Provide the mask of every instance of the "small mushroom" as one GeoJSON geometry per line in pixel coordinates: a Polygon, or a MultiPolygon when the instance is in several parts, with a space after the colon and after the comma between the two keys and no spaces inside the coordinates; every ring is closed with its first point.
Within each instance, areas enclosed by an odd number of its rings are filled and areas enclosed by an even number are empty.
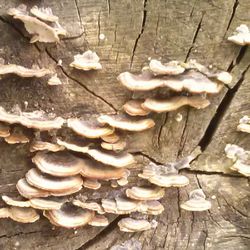
{"type": "Polygon", "coordinates": [[[12,198],[8,196],[4,195],[3,194],[2,199],[6,204],[10,206],[23,207],[30,207],[30,202],[26,200],[26,201],[21,200],[12,198]]]}
{"type": "Polygon", "coordinates": [[[109,135],[101,136],[101,139],[105,142],[109,143],[113,143],[113,144],[119,141],[120,139],[120,138],[115,132],[109,135]]]}
{"type": "Polygon", "coordinates": [[[86,71],[93,70],[98,70],[102,69],[102,67],[99,61],[100,60],[96,53],[91,51],[92,50],[88,50],[81,55],[82,54],[78,54],[74,56],[74,61],[69,65],[74,68],[86,71]]]}
{"type": "Polygon", "coordinates": [[[9,218],[10,213],[9,212],[9,208],[5,207],[4,208],[0,208],[0,218],[9,218]]]}
{"type": "Polygon", "coordinates": [[[242,46],[249,45],[250,45],[250,32],[248,26],[244,24],[241,24],[240,26],[236,28],[235,34],[229,37],[228,36],[228,40],[234,43],[242,46]]]}
{"type": "Polygon", "coordinates": [[[92,226],[103,227],[104,227],[109,225],[109,222],[107,218],[103,215],[95,215],[94,217],[88,224],[92,226]]]}
{"type": "Polygon", "coordinates": [[[185,202],[180,205],[181,208],[190,211],[202,211],[209,210],[211,207],[211,202],[206,200],[206,197],[202,189],[197,189],[190,192],[189,196],[189,200],[185,202]]]}
{"type": "Polygon", "coordinates": [[[241,161],[242,160],[237,160],[231,167],[231,169],[237,171],[245,176],[250,177],[250,164],[247,164],[241,161]]]}
{"type": "Polygon", "coordinates": [[[131,188],[126,190],[126,193],[127,197],[138,200],[157,200],[163,198],[163,197],[165,193],[165,189],[163,188],[150,186],[146,186],[142,187],[135,186],[131,188]]]}
{"type": "Polygon", "coordinates": [[[250,133],[250,117],[246,116],[244,116],[240,119],[239,124],[237,127],[237,131],[246,132],[246,133],[250,133]]]}
{"type": "Polygon", "coordinates": [[[29,142],[29,138],[26,136],[21,128],[17,127],[18,128],[14,128],[13,132],[7,137],[4,138],[5,141],[9,144],[17,144],[22,143],[24,144],[29,142]]]}
{"type": "Polygon", "coordinates": [[[59,177],[51,176],[44,174],[37,169],[35,168],[31,168],[26,174],[26,179],[29,184],[40,189],[53,192],[54,194],[58,193],[60,194],[65,192],[65,195],[72,192],[73,193],[80,190],[82,186],[83,181],[80,175],[64,177],[59,177]]]}
{"type": "Polygon", "coordinates": [[[72,119],[68,119],[67,123],[69,128],[70,128],[75,132],[80,135],[89,138],[99,138],[102,136],[108,135],[113,133],[115,129],[108,126],[106,126],[96,121],[85,121],[81,119],[75,118],[70,118],[72,119]]]}
{"type": "Polygon", "coordinates": [[[37,6],[33,6],[30,10],[31,13],[38,18],[43,21],[50,22],[56,22],[60,19],[57,16],[53,15],[52,9],[50,8],[38,8],[37,6]]]}
{"type": "Polygon", "coordinates": [[[120,231],[127,232],[138,232],[147,230],[151,229],[151,223],[146,220],[138,220],[130,218],[122,218],[118,223],[118,224],[120,231]]]}
{"type": "Polygon", "coordinates": [[[35,163],[38,168],[44,173],[60,177],[69,176],[73,176],[78,174],[81,172],[84,165],[84,160],[74,156],[67,152],[46,153],[42,152],[38,152],[32,159],[32,162],[35,163]]]}
{"type": "Polygon", "coordinates": [[[57,77],[57,74],[53,75],[50,79],[49,77],[48,84],[48,85],[53,86],[58,85],[62,85],[62,84],[61,80],[57,77]]]}
{"type": "Polygon", "coordinates": [[[43,210],[59,210],[62,206],[64,203],[64,201],[62,199],[60,200],[51,197],[47,198],[33,198],[29,200],[30,206],[36,209],[43,210]]]}
{"type": "Polygon", "coordinates": [[[10,127],[6,124],[0,122],[0,137],[4,138],[10,136],[10,127]]]}
{"type": "Polygon", "coordinates": [[[59,226],[67,228],[75,228],[87,225],[94,217],[94,212],[89,210],[83,209],[79,207],[75,206],[71,204],[65,204],[58,210],[52,210],[44,211],[44,216],[48,218],[51,223],[56,226],[59,226]]]}
{"type": "Polygon", "coordinates": [[[102,148],[107,150],[116,151],[121,151],[125,149],[127,145],[126,141],[121,140],[115,143],[112,143],[102,142],[101,145],[102,148]]]}
{"type": "Polygon", "coordinates": [[[127,153],[123,152],[121,153],[117,153],[109,151],[102,150],[96,149],[89,149],[88,154],[93,158],[96,160],[108,165],[119,168],[127,167],[128,166],[135,163],[135,160],[132,154],[127,153]]]}
{"type": "Polygon", "coordinates": [[[98,181],[99,180],[90,179],[86,179],[86,177],[83,181],[83,185],[85,188],[97,190],[98,189],[102,186],[101,185],[98,181]]]}
{"type": "Polygon", "coordinates": [[[245,161],[247,161],[250,157],[250,152],[245,150],[237,145],[233,144],[227,144],[225,148],[225,151],[227,158],[232,159],[234,162],[238,160],[245,161]]]}
{"type": "Polygon", "coordinates": [[[95,211],[99,214],[104,214],[105,212],[100,204],[99,204],[95,202],[83,202],[79,200],[73,200],[72,204],[73,203],[76,206],[78,206],[84,209],[86,209],[90,210],[95,211]]]}
{"type": "Polygon", "coordinates": [[[86,153],[87,153],[89,149],[89,145],[90,143],[80,139],[77,140],[65,141],[58,138],[57,139],[57,144],[61,146],[66,148],[67,149],[75,152],[86,153]]]}
{"type": "Polygon", "coordinates": [[[177,97],[173,97],[169,99],[163,100],[152,98],[150,98],[146,99],[142,106],[149,110],[160,113],[161,112],[168,112],[176,110],[181,107],[187,105],[193,107],[197,109],[201,109],[205,108],[210,105],[210,101],[200,96],[189,96],[191,97],[183,96],[179,96],[177,97]]]}
{"type": "Polygon", "coordinates": [[[123,105],[123,109],[124,109],[126,113],[132,116],[145,116],[149,114],[150,112],[150,110],[149,110],[144,107],[142,107],[143,101],[144,100],[130,100],[123,105]]]}
{"type": "Polygon", "coordinates": [[[150,128],[154,127],[155,123],[152,119],[144,119],[132,117],[129,117],[125,115],[101,115],[98,119],[99,122],[104,124],[108,124],[112,127],[117,128],[122,130],[133,131],[137,132],[146,130],[150,128]]]}
{"type": "Polygon", "coordinates": [[[152,59],[154,60],[150,60],[149,67],[150,71],[155,75],[178,75],[184,72],[185,70],[186,69],[182,66],[180,62],[176,61],[171,61],[165,64],[162,64],[160,61],[156,60],[152,59]]]}
{"type": "Polygon", "coordinates": [[[56,152],[61,151],[65,149],[65,147],[60,145],[48,142],[40,141],[33,141],[30,147],[30,152],[41,151],[45,151],[56,152]]]}
{"type": "Polygon", "coordinates": [[[22,223],[32,223],[36,221],[40,218],[39,214],[37,213],[35,209],[26,207],[19,207],[11,206],[9,209],[9,218],[10,218],[15,221],[22,223]]]}

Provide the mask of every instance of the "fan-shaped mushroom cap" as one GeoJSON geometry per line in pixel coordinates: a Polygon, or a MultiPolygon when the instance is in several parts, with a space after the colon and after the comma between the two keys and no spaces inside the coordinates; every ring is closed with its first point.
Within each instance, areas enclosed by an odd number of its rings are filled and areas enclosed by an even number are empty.
{"type": "Polygon", "coordinates": [[[173,77],[174,76],[154,77],[150,72],[144,72],[140,75],[134,75],[128,72],[121,73],[118,77],[118,79],[124,86],[133,91],[147,91],[155,89],[159,87],[167,87],[175,91],[181,91],[186,90],[192,93],[207,93],[214,94],[219,93],[223,86],[223,85],[213,81],[209,79],[202,73],[191,70],[186,73],[173,77]]]}
{"type": "Polygon", "coordinates": [[[237,131],[246,132],[246,133],[250,133],[250,117],[246,116],[244,116],[240,119],[239,124],[237,127],[237,131]]]}
{"type": "Polygon", "coordinates": [[[14,114],[6,112],[4,108],[0,106],[0,121],[5,122],[10,124],[14,124],[17,123],[29,128],[35,128],[33,129],[43,130],[60,129],[64,123],[64,119],[60,117],[52,118],[45,114],[45,112],[41,111],[36,111],[28,113],[29,112],[22,112],[19,114],[14,114]]]}
{"type": "Polygon", "coordinates": [[[113,213],[118,214],[117,208],[116,201],[112,199],[102,199],[101,204],[102,202],[102,206],[105,212],[109,213],[113,213]]]}
{"type": "Polygon", "coordinates": [[[161,187],[181,187],[185,186],[189,184],[189,179],[185,176],[177,174],[172,174],[168,175],[156,175],[149,178],[148,181],[151,183],[161,187]]]}
{"type": "Polygon", "coordinates": [[[52,71],[49,70],[44,68],[38,69],[40,68],[34,68],[30,69],[19,65],[11,64],[3,65],[5,64],[0,64],[0,75],[10,74],[14,74],[24,78],[26,77],[30,78],[31,77],[35,77],[40,78],[44,76],[52,74],[52,71]]]}
{"type": "Polygon", "coordinates": [[[10,214],[9,213],[9,208],[5,207],[4,208],[0,208],[0,218],[8,218],[10,214]]]}
{"type": "Polygon", "coordinates": [[[112,143],[102,142],[101,145],[102,148],[107,150],[116,151],[121,151],[125,149],[127,145],[126,141],[123,141],[121,140],[115,143],[112,143]]]}
{"type": "Polygon", "coordinates": [[[120,139],[120,138],[115,132],[109,135],[101,136],[101,139],[104,141],[108,143],[115,143],[119,141],[120,139]]]}
{"type": "Polygon", "coordinates": [[[124,130],[133,131],[137,131],[137,132],[146,130],[147,129],[152,128],[155,124],[155,122],[151,119],[145,119],[128,117],[125,115],[101,115],[98,119],[99,122],[104,124],[108,124],[113,127],[124,130]]]}
{"type": "Polygon", "coordinates": [[[147,108],[142,107],[143,100],[131,100],[127,102],[123,105],[123,108],[127,114],[131,115],[132,116],[145,116],[149,114],[150,112],[150,110],[145,109],[147,108]]]}
{"type": "Polygon", "coordinates": [[[44,216],[48,218],[51,223],[57,226],[59,226],[67,228],[75,228],[80,227],[86,225],[93,219],[95,215],[93,211],[83,209],[78,207],[71,204],[65,204],[65,205],[60,208],[62,209],[56,210],[52,210],[44,211],[44,216]]]}
{"type": "Polygon", "coordinates": [[[99,138],[99,137],[111,134],[114,132],[114,128],[108,127],[110,126],[105,126],[102,124],[98,122],[94,121],[85,121],[80,119],[74,118],[70,118],[72,119],[68,119],[67,123],[69,128],[70,128],[75,132],[80,135],[89,138],[99,138]]]}
{"type": "Polygon", "coordinates": [[[29,142],[29,138],[23,133],[22,129],[18,128],[15,128],[11,134],[7,137],[4,138],[5,141],[9,144],[28,143],[29,142]]]}
{"type": "Polygon", "coordinates": [[[76,206],[78,206],[84,209],[86,209],[90,210],[95,211],[99,214],[104,214],[105,212],[100,204],[99,204],[95,202],[83,202],[79,200],[73,200],[72,204],[73,203],[76,206]]]}
{"type": "Polygon", "coordinates": [[[95,215],[95,216],[88,224],[92,226],[96,226],[100,227],[98,226],[104,227],[109,225],[109,222],[107,218],[103,215],[95,215]]]}
{"type": "Polygon", "coordinates": [[[57,139],[57,144],[66,148],[69,150],[76,152],[85,153],[87,153],[89,149],[89,142],[88,142],[81,140],[64,141],[58,138],[57,139]]]}
{"type": "Polygon", "coordinates": [[[35,209],[26,207],[17,207],[13,206],[9,208],[9,216],[12,220],[23,223],[32,223],[36,221],[40,218],[39,214],[37,213],[35,209]]]}
{"type": "Polygon", "coordinates": [[[135,160],[132,154],[127,153],[123,152],[121,153],[117,153],[109,151],[107,152],[103,150],[95,149],[89,149],[88,153],[92,158],[105,164],[119,168],[127,167],[128,166],[135,163],[135,160]]]}
{"type": "Polygon", "coordinates": [[[57,16],[53,15],[52,9],[50,8],[38,8],[37,6],[33,6],[30,10],[31,13],[35,16],[43,21],[52,22],[57,22],[59,18],[57,16]]]}
{"type": "Polygon", "coordinates": [[[83,185],[85,188],[97,190],[98,189],[102,186],[101,185],[97,180],[91,179],[84,179],[83,181],[83,185]]]}
{"type": "Polygon", "coordinates": [[[228,40],[232,42],[242,46],[246,45],[250,45],[250,33],[249,29],[246,24],[241,24],[240,26],[236,28],[235,34],[229,37],[228,36],[228,40]]]}
{"type": "Polygon", "coordinates": [[[48,85],[53,86],[58,85],[62,85],[62,84],[61,80],[57,77],[57,74],[53,75],[50,79],[49,77],[48,84],[48,85]]]}
{"type": "Polygon", "coordinates": [[[165,189],[163,188],[150,186],[140,187],[139,187],[136,186],[126,190],[126,195],[130,198],[138,200],[157,200],[162,198],[163,197],[165,193],[165,189]]]}
{"type": "Polygon", "coordinates": [[[250,152],[245,150],[237,145],[233,144],[227,144],[225,148],[225,152],[227,157],[228,158],[232,159],[234,161],[239,160],[243,161],[247,161],[250,156],[250,152]]]}
{"type": "Polygon", "coordinates": [[[35,168],[31,168],[26,174],[26,179],[29,184],[38,188],[44,190],[50,191],[54,193],[61,193],[65,192],[66,194],[65,195],[69,193],[71,190],[75,192],[77,189],[80,190],[82,185],[83,181],[80,175],[65,177],[59,177],[51,176],[44,174],[37,169],[35,168]]]}
{"type": "Polygon", "coordinates": [[[190,211],[203,211],[207,210],[211,208],[211,202],[206,200],[205,194],[203,193],[202,189],[197,189],[190,192],[189,196],[189,200],[181,204],[180,208],[190,211]]]}
{"type": "Polygon", "coordinates": [[[76,175],[81,172],[85,162],[81,159],[74,156],[69,153],[64,151],[64,152],[49,153],[39,152],[32,158],[32,162],[36,164],[36,165],[42,172],[55,176],[72,176],[76,175]]]}
{"type": "Polygon", "coordinates": [[[129,198],[124,197],[116,197],[115,200],[116,206],[115,213],[120,214],[130,214],[130,213],[138,211],[138,210],[140,206],[140,202],[133,200],[129,198]]]}
{"type": "Polygon", "coordinates": [[[3,194],[2,199],[6,204],[10,206],[25,207],[30,207],[30,202],[28,201],[26,201],[15,199],[5,195],[4,196],[3,194]]]}
{"type": "Polygon", "coordinates": [[[82,70],[86,71],[93,70],[98,70],[102,69],[102,67],[98,60],[100,60],[96,53],[89,50],[81,54],[78,54],[74,56],[74,61],[69,65],[72,67],[82,70]]]}
{"type": "Polygon", "coordinates": [[[163,100],[152,98],[150,98],[146,99],[142,106],[148,109],[159,113],[162,112],[167,112],[176,110],[181,107],[187,105],[193,107],[197,109],[201,109],[205,108],[210,105],[210,101],[200,96],[189,96],[191,97],[183,96],[179,96],[177,97],[173,97],[169,99],[163,100]]]}
{"type": "Polygon", "coordinates": [[[151,224],[146,220],[138,220],[130,218],[122,218],[118,223],[119,228],[121,231],[128,232],[136,232],[143,231],[151,229],[151,224]]]}
{"type": "Polygon", "coordinates": [[[153,215],[157,215],[161,214],[164,210],[164,207],[159,201],[153,200],[149,201],[145,201],[145,203],[140,203],[142,204],[139,211],[140,212],[153,215]]]}
{"type": "Polygon", "coordinates": [[[184,72],[185,70],[185,69],[181,64],[180,62],[176,61],[171,61],[165,64],[162,64],[160,61],[152,59],[149,64],[149,68],[155,76],[156,75],[178,75],[184,72]]]}
{"type": "Polygon", "coordinates": [[[47,210],[56,210],[60,209],[64,202],[63,200],[56,200],[50,197],[51,198],[33,198],[29,200],[31,207],[36,208],[34,209],[47,210]]]}
{"type": "Polygon", "coordinates": [[[90,179],[106,180],[119,179],[123,177],[127,177],[129,175],[129,171],[127,169],[121,168],[117,168],[105,165],[102,164],[89,159],[83,159],[85,163],[83,166],[82,171],[79,173],[83,176],[90,179]]]}
{"type": "Polygon", "coordinates": [[[5,124],[0,122],[0,137],[4,137],[3,138],[10,136],[10,127],[9,126],[5,124]]]}
{"type": "Polygon", "coordinates": [[[41,151],[45,151],[45,150],[53,152],[56,152],[61,151],[65,149],[65,147],[60,145],[48,142],[40,141],[33,141],[30,147],[30,152],[41,151]]]}
{"type": "Polygon", "coordinates": [[[41,197],[45,197],[49,196],[49,192],[44,190],[39,189],[32,186],[27,182],[25,178],[23,178],[18,181],[16,186],[19,193],[24,197],[30,199],[30,198],[41,197]]]}
{"type": "Polygon", "coordinates": [[[242,174],[248,177],[250,176],[250,165],[245,163],[240,160],[237,160],[230,168],[233,170],[237,171],[242,174]]]}

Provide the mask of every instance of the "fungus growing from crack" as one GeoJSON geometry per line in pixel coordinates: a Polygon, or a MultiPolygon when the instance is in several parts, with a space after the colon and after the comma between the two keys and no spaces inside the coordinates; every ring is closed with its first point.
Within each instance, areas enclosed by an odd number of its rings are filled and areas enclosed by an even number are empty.
{"type": "Polygon", "coordinates": [[[96,190],[100,188],[101,186],[101,184],[97,181],[99,180],[91,179],[86,179],[86,177],[83,181],[83,186],[86,188],[96,190]]]}
{"type": "Polygon", "coordinates": [[[216,94],[220,92],[223,87],[223,85],[211,80],[201,73],[194,70],[190,70],[178,76],[168,76],[156,77],[151,73],[147,71],[141,72],[143,73],[139,75],[135,75],[131,73],[127,72],[121,73],[118,77],[118,79],[124,86],[133,91],[147,91],[155,89],[161,87],[167,87],[174,91],[180,92],[185,90],[192,93],[201,93],[216,94]]]}
{"type": "Polygon", "coordinates": [[[197,109],[201,109],[205,108],[210,105],[210,101],[200,96],[179,96],[177,97],[173,97],[169,99],[162,100],[153,98],[147,98],[142,105],[142,107],[144,107],[149,110],[159,113],[164,112],[168,112],[176,110],[182,107],[187,105],[193,107],[197,109]]]}
{"type": "Polygon", "coordinates": [[[57,77],[57,74],[53,75],[50,79],[49,77],[48,84],[48,85],[53,86],[58,85],[62,85],[62,84],[61,80],[57,77]]]}
{"type": "Polygon", "coordinates": [[[112,143],[102,142],[101,145],[102,148],[108,150],[115,151],[119,152],[117,151],[122,151],[126,148],[127,144],[126,141],[121,140],[115,143],[112,143]]]}
{"type": "Polygon", "coordinates": [[[67,149],[75,152],[86,153],[87,153],[89,149],[89,145],[90,143],[85,141],[85,140],[80,139],[76,140],[74,139],[70,141],[65,141],[58,138],[57,139],[57,144],[61,146],[66,148],[67,149]]]}
{"type": "Polygon", "coordinates": [[[140,220],[129,218],[122,218],[118,223],[118,224],[120,231],[127,232],[138,232],[147,230],[151,229],[151,223],[146,220],[140,220]]]}
{"type": "Polygon", "coordinates": [[[53,14],[52,9],[48,7],[49,8],[43,8],[45,7],[39,8],[37,6],[33,6],[30,10],[31,14],[35,16],[41,20],[43,21],[50,22],[58,22],[59,18],[53,14]]]}
{"type": "Polygon", "coordinates": [[[240,120],[238,125],[237,127],[237,131],[246,132],[246,133],[250,133],[250,117],[246,116],[243,116],[240,120]]]}
{"type": "Polygon", "coordinates": [[[127,102],[123,105],[123,107],[124,111],[128,114],[132,116],[145,116],[149,114],[150,112],[150,110],[149,110],[144,107],[142,107],[143,101],[144,100],[131,100],[127,102]]]}
{"type": "Polygon", "coordinates": [[[180,62],[176,61],[171,61],[165,64],[162,64],[160,61],[156,60],[150,60],[149,67],[150,71],[155,75],[177,75],[182,74],[185,70],[186,69],[182,66],[180,62]]]}
{"type": "Polygon", "coordinates": [[[84,165],[84,160],[74,156],[67,152],[63,151],[63,152],[50,153],[39,152],[32,158],[32,162],[35,163],[38,168],[44,173],[54,176],[62,177],[69,176],[73,176],[78,174],[81,172],[84,165]]]}
{"type": "Polygon", "coordinates": [[[101,136],[101,138],[104,142],[111,143],[115,143],[119,141],[120,139],[119,134],[118,136],[115,132],[109,135],[101,136]]]}
{"type": "Polygon", "coordinates": [[[4,138],[10,136],[10,127],[6,124],[0,122],[0,137],[4,138]]]}
{"type": "Polygon", "coordinates": [[[102,69],[102,67],[99,61],[100,59],[96,53],[91,51],[90,49],[82,54],[78,54],[74,56],[74,61],[69,65],[74,68],[86,71],[93,70],[98,70],[102,69]]]}
{"type": "Polygon", "coordinates": [[[17,144],[22,143],[24,144],[29,142],[29,137],[27,137],[24,133],[24,132],[20,127],[16,127],[16,129],[15,127],[9,136],[4,138],[5,141],[9,144],[17,144]]]}
{"type": "Polygon", "coordinates": [[[95,215],[94,217],[88,224],[92,226],[99,227],[104,227],[109,225],[109,222],[107,218],[103,215],[95,215]]]}
{"type": "Polygon", "coordinates": [[[229,37],[228,36],[228,40],[234,43],[242,46],[249,45],[250,45],[250,32],[248,26],[244,24],[241,24],[240,26],[236,28],[235,32],[236,33],[229,37]]]}
{"type": "Polygon", "coordinates": [[[65,147],[60,145],[48,142],[40,141],[33,141],[30,147],[30,152],[41,151],[45,151],[56,152],[61,151],[65,149],[65,147]]]}
{"type": "Polygon", "coordinates": [[[94,217],[95,213],[92,211],[84,209],[81,208],[68,203],[69,204],[65,203],[59,210],[52,210],[44,211],[44,216],[48,218],[51,223],[56,226],[59,226],[67,228],[75,228],[87,225],[94,217]]]}
{"type": "Polygon", "coordinates": [[[104,214],[105,212],[100,204],[99,204],[95,202],[83,202],[79,200],[73,200],[72,204],[73,203],[76,206],[81,207],[81,208],[90,210],[95,211],[99,214],[104,214]]]}
{"type": "Polygon", "coordinates": [[[55,117],[55,116],[51,114],[47,114],[46,115],[44,111],[22,112],[16,113],[11,113],[7,112],[4,108],[0,106],[0,121],[5,122],[11,124],[16,124],[14,123],[20,124],[28,128],[32,128],[37,129],[42,131],[46,130],[59,129],[61,128],[64,122],[64,119],[60,117],[55,117]]]}
{"type": "Polygon", "coordinates": [[[89,149],[88,152],[89,155],[96,160],[108,165],[119,168],[123,168],[133,164],[135,163],[135,160],[132,154],[123,152],[119,153],[97,149],[89,149]]]}
{"type": "Polygon", "coordinates": [[[202,211],[209,210],[211,207],[211,202],[207,200],[206,201],[206,197],[202,189],[198,189],[191,191],[189,195],[189,200],[181,204],[180,207],[185,210],[192,211],[202,211]]]}
{"type": "Polygon", "coordinates": [[[102,136],[108,135],[113,133],[114,132],[114,128],[107,126],[106,126],[102,124],[97,121],[87,121],[82,119],[74,118],[70,118],[72,119],[68,119],[67,123],[69,128],[70,128],[75,132],[80,135],[89,138],[99,138],[102,136]]]}
{"type": "Polygon", "coordinates": [[[13,16],[14,19],[18,19],[24,23],[25,28],[29,34],[33,35],[30,41],[32,43],[34,43],[38,41],[41,42],[49,43],[58,42],[60,41],[59,35],[65,35],[65,31],[66,30],[62,31],[62,28],[59,28],[57,23],[55,23],[57,27],[53,27],[40,20],[35,17],[29,16],[29,15],[23,5],[20,8],[20,6],[16,8],[12,8],[7,11],[7,14],[13,16]]]}
{"type": "Polygon", "coordinates": [[[29,184],[39,189],[40,189],[52,192],[55,194],[59,193],[60,194],[65,193],[65,195],[79,191],[82,187],[83,181],[80,175],[64,177],[57,177],[44,174],[37,169],[35,168],[31,168],[26,174],[26,179],[29,184]]]}
{"type": "Polygon", "coordinates": [[[135,186],[131,188],[126,190],[126,194],[128,198],[139,200],[157,200],[162,199],[165,193],[165,189],[163,188],[151,186],[147,186],[141,187],[135,186]]]}
{"type": "Polygon", "coordinates": [[[148,119],[144,119],[133,117],[128,117],[127,115],[121,114],[119,115],[101,115],[98,119],[99,122],[104,124],[108,124],[112,127],[117,128],[122,130],[133,131],[138,132],[146,130],[151,128],[154,127],[155,123],[152,119],[146,118],[148,119]]]}

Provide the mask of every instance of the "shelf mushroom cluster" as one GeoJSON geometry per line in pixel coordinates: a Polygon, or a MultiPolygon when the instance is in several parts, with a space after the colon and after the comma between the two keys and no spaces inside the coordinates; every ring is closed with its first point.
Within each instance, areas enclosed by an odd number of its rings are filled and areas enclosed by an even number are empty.
{"type": "Polygon", "coordinates": [[[151,60],[148,67],[144,67],[141,74],[137,75],[128,72],[124,72],[119,75],[118,78],[122,85],[132,91],[142,91],[146,92],[165,87],[174,92],[181,93],[180,95],[166,98],[157,98],[159,97],[133,100],[128,101],[123,107],[126,113],[132,116],[145,116],[152,112],[157,112],[157,113],[174,111],[183,106],[190,106],[200,110],[210,105],[210,101],[204,97],[204,94],[216,94],[220,92],[224,84],[230,84],[232,80],[231,75],[227,72],[220,72],[212,73],[209,69],[193,60],[191,60],[187,63],[176,61],[171,61],[164,64],[157,60],[151,60]]]}

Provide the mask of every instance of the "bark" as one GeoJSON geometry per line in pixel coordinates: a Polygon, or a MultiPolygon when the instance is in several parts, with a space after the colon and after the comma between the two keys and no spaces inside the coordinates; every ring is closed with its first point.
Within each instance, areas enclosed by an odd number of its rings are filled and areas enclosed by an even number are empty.
{"type": "MultiPolygon", "coordinates": [[[[231,72],[233,76],[233,85],[231,89],[225,87],[219,95],[210,97],[212,104],[204,110],[195,110],[191,108],[183,108],[175,112],[165,114],[155,115],[156,125],[154,129],[128,137],[131,142],[130,151],[134,153],[142,164],[149,160],[159,163],[174,161],[188,155],[196,146],[201,146],[203,153],[193,163],[190,171],[183,171],[191,180],[190,186],[178,190],[174,188],[168,189],[163,202],[165,209],[162,215],[155,218],[159,223],[157,228],[140,234],[120,233],[116,225],[119,218],[110,218],[113,222],[105,228],[98,229],[91,227],[75,230],[54,229],[45,218],[36,223],[28,225],[19,224],[9,220],[0,220],[0,248],[5,250],[14,249],[89,249],[107,249],[132,239],[140,242],[143,250],[152,249],[249,249],[250,240],[249,219],[250,215],[249,190],[249,180],[230,171],[223,151],[226,143],[235,143],[249,150],[249,135],[236,132],[235,128],[242,115],[249,115],[250,77],[250,48],[237,46],[228,42],[226,38],[243,22],[250,27],[249,12],[250,4],[248,0],[192,0],[188,1],[178,0],[128,0],[120,1],[112,0],[34,1],[0,0],[0,56],[10,63],[20,64],[29,67],[35,64],[56,70],[59,77],[66,85],[50,87],[41,79],[25,80],[11,76],[0,80],[0,105],[9,108],[17,104],[24,109],[24,102],[29,102],[26,111],[41,109],[65,117],[77,116],[92,113],[103,113],[119,111],[126,100],[132,98],[132,93],[124,89],[116,79],[118,74],[125,71],[138,72],[147,64],[149,58],[161,58],[165,60],[182,60],[195,59],[201,63],[231,72]],[[9,18],[5,14],[8,8],[17,6],[21,1],[29,5],[37,4],[51,7],[60,18],[62,26],[69,32],[68,37],[63,39],[60,44],[30,44],[28,35],[25,31],[22,24],[9,18]],[[82,73],[69,67],[74,55],[88,49],[95,50],[100,57],[104,69],[99,72],[82,73]],[[193,213],[180,210],[179,204],[188,198],[188,191],[201,187],[212,202],[212,208],[209,212],[193,213]],[[175,118],[179,112],[184,118],[178,123],[175,118]],[[62,67],[56,66],[60,58],[63,62],[62,67]],[[99,39],[100,34],[106,35],[104,40],[99,39]]],[[[32,164],[27,145],[10,145],[0,142],[1,158],[0,167],[0,194],[12,195],[16,194],[15,183],[23,177],[32,164]]]]}

